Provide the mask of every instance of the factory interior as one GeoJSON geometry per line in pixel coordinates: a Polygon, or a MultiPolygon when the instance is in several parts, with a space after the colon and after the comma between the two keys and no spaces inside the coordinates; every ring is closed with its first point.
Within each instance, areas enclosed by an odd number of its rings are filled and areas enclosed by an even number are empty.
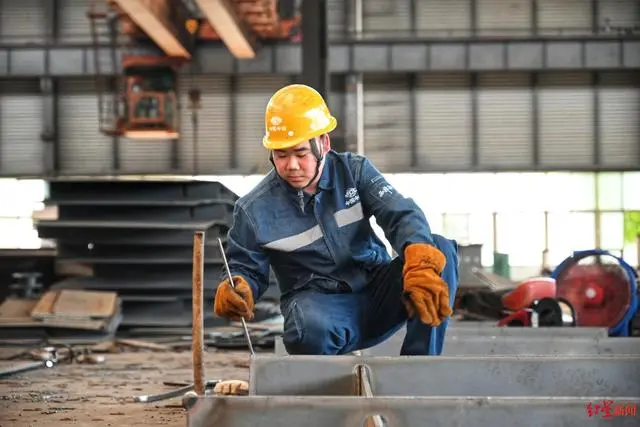
{"type": "MultiPolygon", "coordinates": [[[[0,427],[64,426],[313,427],[522,426],[531,427],[640,426],[640,295],[640,0],[0,0],[0,427]],[[218,288],[239,262],[236,223],[247,216],[249,194],[280,171],[265,136],[283,120],[266,114],[278,90],[304,84],[321,96],[338,125],[329,134],[331,151],[365,157],[384,177],[378,200],[391,193],[415,202],[414,219],[421,210],[432,233],[457,242],[456,286],[445,333],[424,340],[443,340],[441,352],[403,354],[411,330],[402,326],[374,345],[328,354],[296,352],[288,337],[306,317],[284,308],[283,286],[273,270],[250,319],[221,316],[214,308],[218,288]]],[[[362,197],[361,221],[384,246],[386,256],[408,263],[410,258],[395,243],[399,232],[380,211],[365,205],[364,187],[346,191],[347,206],[362,197]]],[[[294,264],[296,255],[264,241],[253,246],[271,261],[294,264]]],[[[353,248],[355,236],[339,229],[320,238],[331,253],[336,235],[353,248]]],[[[259,230],[286,210],[275,197],[266,210],[259,230]]],[[[327,325],[338,307],[319,314],[327,325]]],[[[453,290],[450,276],[436,278],[453,290]]]]}

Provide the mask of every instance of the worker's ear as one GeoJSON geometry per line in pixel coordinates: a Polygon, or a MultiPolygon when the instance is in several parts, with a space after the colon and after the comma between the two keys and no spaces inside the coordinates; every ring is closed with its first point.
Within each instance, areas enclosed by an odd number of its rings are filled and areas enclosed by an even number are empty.
{"type": "Polygon", "coordinates": [[[330,138],[328,134],[324,134],[320,136],[320,143],[322,150],[322,152],[326,154],[328,152],[331,150],[331,145],[330,138]]]}

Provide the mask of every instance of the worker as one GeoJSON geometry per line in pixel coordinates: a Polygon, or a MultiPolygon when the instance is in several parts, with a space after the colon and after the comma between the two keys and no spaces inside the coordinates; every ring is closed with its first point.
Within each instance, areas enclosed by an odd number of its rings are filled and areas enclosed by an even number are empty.
{"type": "Polygon", "coordinates": [[[406,324],[406,333],[400,355],[440,355],[458,283],[457,242],[432,233],[427,219],[415,202],[399,193],[366,157],[352,153],[339,153],[331,149],[329,133],[338,126],[321,95],[308,85],[293,84],[278,90],[270,99],[266,108],[263,144],[274,167],[258,185],[236,202],[232,224],[228,234],[226,253],[235,287],[224,279],[217,288],[214,304],[214,312],[221,317],[250,320],[254,317],[254,308],[269,286],[270,267],[274,274],[281,292],[280,306],[284,319],[283,341],[288,354],[323,355],[339,355],[370,347],[384,341],[406,324]],[[376,220],[398,256],[393,260],[384,244],[371,228],[371,215],[376,220]]]}

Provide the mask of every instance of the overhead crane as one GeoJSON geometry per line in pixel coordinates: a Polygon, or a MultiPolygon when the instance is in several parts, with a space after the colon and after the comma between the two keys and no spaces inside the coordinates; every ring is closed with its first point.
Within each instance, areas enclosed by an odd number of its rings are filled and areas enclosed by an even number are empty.
{"type": "MultiPolygon", "coordinates": [[[[251,60],[258,54],[261,39],[288,39],[293,28],[301,23],[294,2],[266,0],[93,0],[87,14],[90,21],[94,48],[94,61],[100,120],[100,131],[105,134],[139,140],[176,139],[180,137],[178,70],[191,61],[196,44],[204,42],[222,42],[234,57],[241,60],[251,60]],[[134,46],[150,42],[163,52],[159,55],[137,55],[133,53],[119,54],[123,37],[134,46]],[[110,71],[118,77],[105,80],[103,73],[110,71]],[[106,65],[104,61],[106,50],[110,53],[106,65]],[[101,39],[106,34],[107,40],[101,39]]],[[[200,91],[192,88],[189,92],[190,108],[195,112],[200,106],[200,91]]]]}

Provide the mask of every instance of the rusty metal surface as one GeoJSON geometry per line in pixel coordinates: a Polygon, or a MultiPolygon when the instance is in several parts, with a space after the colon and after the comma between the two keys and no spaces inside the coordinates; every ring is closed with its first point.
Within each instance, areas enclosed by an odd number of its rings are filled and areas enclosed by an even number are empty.
{"type": "Polygon", "coordinates": [[[364,364],[370,368],[372,385],[376,396],[502,396],[597,396],[640,397],[640,356],[541,356],[521,357],[505,356],[469,357],[465,356],[447,357],[414,356],[406,357],[310,356],[289,356],[259,355],[252,359],[250,374],[251,395],[350,395],[350,379],[358,365],[364,364]]]}
{"type": "Polygon", "coordinates": [[[194,391],[200,396],[204,395],[205,389],[205,377],[203,356],[204,354],[204,334],[203,330],[204,326],[203,313],[204,292],[203,287],[204,265],[204,245],[205,233],[201,231],[194,232],[193,251],[192,301],[192,353],[193,363],[194,391]]]}
{"type": "MultiPolygon", "coordinates": [[[[634,427],[638,425],[638,416],[619,416],[606,419],[599,414],[589,417],[586,409],[588,404],[601,404],[602,398],[595,399],[570,397],[542,398],[499,398],[385,397],[364,398],[348,396],[250,396],[246,397],[201,397],[196,405],[187,415],[187,426],[192,427],[273,427],[296,426],[319,427],[362,427],[370,414],[382,416],[390,427],[441,427],[462,426],[485,427],[507,426],[514,427],[548,427],[552,426],[573,427],[597,426],[634,427]]],[[[611,398],[613,405],[637,405],[639,399],[623,399],[611,398]]]]}

